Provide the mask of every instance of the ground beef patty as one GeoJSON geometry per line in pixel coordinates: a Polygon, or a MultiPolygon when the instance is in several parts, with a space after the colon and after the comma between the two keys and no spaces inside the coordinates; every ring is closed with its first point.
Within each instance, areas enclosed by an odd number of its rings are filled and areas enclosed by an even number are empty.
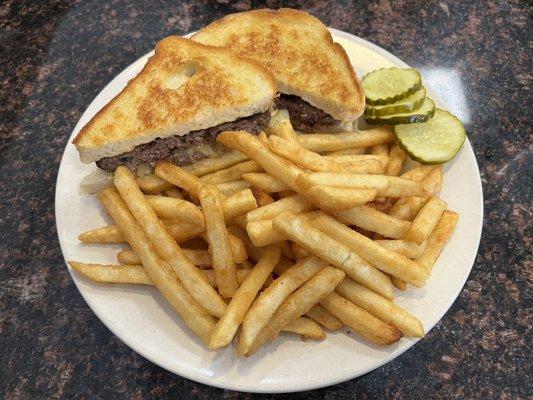
{"type": "Polygon", "coordinates": [[[335,120],[332,116],[314,107],[310,104],[297,96],[281,94],[279,98],[276,99],[276,104],[278,109],[287,109],[289,113],[292,125],[295,129],[307,131],[319,126],[328,126],[337,125],[340,121],[335,120]]]}
{"type": "Polygon", "coordinates": [[[270,112],[267,111],[233,121],[225,123],[206,129],[191,132],[183,136],[176,136],[157,139],[149,143],[137,146],[131,151],[118,156],[103,158],[95,163],[100,168],[107,171],[113,171],[120,165],[124,165],[132,169],[136,169],[140,164],[153,162],[159,160],[166,160],[181,166],[191,163],[200,159],[205,158],[204,154],[198,151],[190,151],[195,146],[206,144],[214,144],[215,140],[219,133],[230,130],[242,130],[247,131],[253,134],[257,134],[261,131],[268,125],[270,118],[270,112]]]}

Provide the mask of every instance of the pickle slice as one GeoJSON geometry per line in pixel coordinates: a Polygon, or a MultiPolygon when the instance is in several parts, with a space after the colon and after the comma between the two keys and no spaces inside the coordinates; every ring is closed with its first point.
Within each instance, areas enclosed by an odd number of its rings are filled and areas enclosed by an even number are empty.
{"type": "Polygon", "coordinates": [[[368,105],[365,111],[365,115],[371,117],[376,117],[396,114],[403,113],[407,113],[416,110],[421,107],[425,99],[426,95],[426,91],[424,87],[421,88],[409,96],[404,99],[400,100],[396,102],[384,105],[378,105],[374,106],[368,105]]]}
{"type": "Polygon", "coordinates": [[[419,72],[413,69],[387,68],[383,68],[371,72],[364,76],[361,82],[368,104],[373,105],[379,105],[392,103],[405,98],[421,88],[422,84],[422,80],[419,72]]]}
{"type": "Polygon", "coordinates": [[[426,97],[423,103],[419,108],[414,111],[406,113],[402,113],[391,115],[376,117],[365,116],[365,121],[369,124],[392,125],[416,123],[424,122],[431,118],[434,114],[435,106],[434,102],[430,98],[426,97]]]}
{"type": "Polygon", "coordinates": [[[453,159],[462,147],[466,137],[466,132],[464,127],[458,118],[447,111],[436,109],[433,117],[424,123],[419,123],[399,125],[394,127],[394,132],[401,148],[413,159],[423,164],[442,164],[453,159]]]}

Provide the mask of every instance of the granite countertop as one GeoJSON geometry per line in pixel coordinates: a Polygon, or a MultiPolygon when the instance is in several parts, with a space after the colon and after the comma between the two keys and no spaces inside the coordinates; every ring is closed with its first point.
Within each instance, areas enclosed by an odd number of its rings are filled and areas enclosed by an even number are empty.
{"type": "MultiPolygon", "coordinates": [[[[278,9],[282,2],[192,0],[187,2],[83,1],[4,1],[0,6],[0,188],[0,399],[83,398],[253,398],[257,396],[215,389],[178,377],[152,364],[128,348],[101,323],[82,299],[67,271],[58,243],[54,218],[54,186],[62,153],[70,133],[87,105],[112,78],[133,61],[153,48],[157,40],[172,33],[184,34],[228,13],[267,6],[278,9]]],[[[421,398],[480,398],[523,399],[533,396],[529,364],[532,256],[531,157],[531,43],[528,1],[417,2],[401,1],[349,2],[283,1],[283,6],[300,7],[323,20],[328,25],[368,39],[422,70],[443,69],[452,73],[464,96],[454,109],[464,120],[480,167],[485,199],[485,220],[479,253],[469,279],[454,305],[438,324],[423,340],[399,358],[360,378],[320,390],[294,395],[298,398],[421,398]]]]}

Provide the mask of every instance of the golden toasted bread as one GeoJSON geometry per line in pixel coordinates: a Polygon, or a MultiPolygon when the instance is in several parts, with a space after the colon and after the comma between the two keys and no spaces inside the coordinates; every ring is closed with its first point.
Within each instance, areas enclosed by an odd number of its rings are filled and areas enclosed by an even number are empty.
{"type": "Polygon", "coordinates": [[[204,45],[178,36],[172,36],[159,41],[153,55],[139,74],[129,82],[123,90],[85,125],[74,140],[82,161],[87,163],[131,151],[136,146],[150,142],[157,138],[185,135],[189,132],[211,127],[268,110],[277,91],[277,84],[268,71],[255,61],[243,59],[226,49],[204,45]]]}
{"type": "Polygon", "coordinates": [[[340,44],[334,42],[326,26],[313,16],[301,11],[290,9],[269,10],[264,9],[228,15],[212,23],[195,34],[192,39],[205,44],[226,47],[240,55],[260,62],[271,71],[278,83],[282,93],[298,96],[312,105],[339,120],[353,121],[364,111],[365,101],[363,90],[346,53],[340,44]]]}

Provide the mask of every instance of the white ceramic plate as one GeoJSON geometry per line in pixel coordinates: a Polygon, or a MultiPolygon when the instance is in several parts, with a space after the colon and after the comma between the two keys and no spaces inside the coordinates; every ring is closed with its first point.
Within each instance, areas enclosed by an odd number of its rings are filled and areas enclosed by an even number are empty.
{"type": "MultiPolygon", "coordinates": [[[[102,322],[127,345],[147,359],[172,372],[207,385],[242,391],[259,392],[286,392],[306,390],[330,385],[354,378],[377,368],[398,356],[415,344],[416,340],[404,339],[391,347],[377,347],[355,335],[344,332],[331,333],[323,342],[303,342],[297,336],[285,334],[246,360],[237,358],[233,346],[217,352],[210,352],[191,333],[154,288],[131,285],[102,285],[93,283],[71,271],[73,279],[83,297],[102,322]]],[[[407,292],[396,294],[397,303],[418,317],[428,331],[438,322],[454,301],[464,284],[473,264],[480,238],[483,212],[480,176],[472,148],[468,142],[454,161],[446,165],[444,185],[441,196],[461,217],[455,233],[444,250],[427,285],[420,290],[410,286],[407,292]]],[[[90,105],[79,121],[65,150],[59,170],[56,192],[56,224],[61,248],[65,259],[101,263],[116,263],[116,254],[120,246],[80,245],[76,236],[83,231],[102,226],[110,222],[94,196],[79,195],[79,182],[96,166],[81,164],[71,140],[83,125],[124,87],[126,83],[140,71],[147,59],[147,54],[128,67],[107,85],[90,105]]],[[[370,70],[393,66],[407,67],[405,63],[382,49],[366,41],[343,32],[332,30],[335,40],[344,46],[360,77],[370,70]]],[[[435,91],[428,87],[429,93],[441,107],[446,107],[435,91]]]]}

